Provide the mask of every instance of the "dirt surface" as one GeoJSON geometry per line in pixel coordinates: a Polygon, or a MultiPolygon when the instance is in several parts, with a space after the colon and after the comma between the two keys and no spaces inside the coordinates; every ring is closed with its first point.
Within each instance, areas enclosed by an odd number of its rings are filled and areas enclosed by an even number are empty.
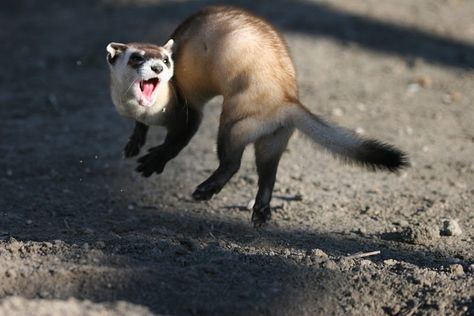
{"type": "MultiPolygon", "coordinates": [[[[474,19],[474,1],[409,0],[391,1],[241,1],[236,3],[268,18],[282,31],[289,44],[299,75],[302,101],[314,111],[356,131],[391,142],[408,152],[413,166],[399,174],[373,173],[339,163],[298,134],[293,137],[281,163],[275,194],[273,220],[266,228],[253,229],[247,205],[257,191],[252,148],[247,149],[241,170],[216,198],[206,203],[193,202],[189,194],[216,166],[215,139],[220,108],[218,99],[208,106],[203,126],[190,145],[160,175],[145,180],[133,172],[136,162],[121,159],[121,151],[134,125],[117,115],[109,98],[105,46],[110,41],[151,41],[162,44],[177,24],[189,14],[211,1],[37,1],[15,0],[0,3],[0,40],[2,44],[0,106],[0,315],[150,315],[154,314],[273,315],[453,315],[474,314],[474,19]],[[379,254],[362,257],[356,255],[380,250],[379,254]]],[[[163,139],[164,131],[155,127],[146,146],[154,146],[163,139]]]]}

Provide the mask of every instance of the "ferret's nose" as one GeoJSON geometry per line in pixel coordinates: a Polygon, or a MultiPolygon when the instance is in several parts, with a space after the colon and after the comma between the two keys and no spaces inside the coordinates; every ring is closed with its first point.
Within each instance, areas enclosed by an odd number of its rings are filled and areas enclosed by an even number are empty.
{"type": "Polygon", "coordinates": [[[160,65],[154,65],[152,66],[151,67],[151,68],[154,72],[158,74],[162,72],[163,71],[163,67],[160,65]]]}

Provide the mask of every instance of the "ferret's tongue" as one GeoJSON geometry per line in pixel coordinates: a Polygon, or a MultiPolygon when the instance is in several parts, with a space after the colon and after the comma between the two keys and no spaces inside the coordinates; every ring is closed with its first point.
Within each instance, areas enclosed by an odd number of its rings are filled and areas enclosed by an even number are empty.
{"type": "Polygon", "coordinates": [[[144,97],[148,100],[151,100],[152,96],[152,94],[156,88],[158,84],[159,80],[158,78],[152,78],[152,79],[140,81],[140,88],[144,97]]]}

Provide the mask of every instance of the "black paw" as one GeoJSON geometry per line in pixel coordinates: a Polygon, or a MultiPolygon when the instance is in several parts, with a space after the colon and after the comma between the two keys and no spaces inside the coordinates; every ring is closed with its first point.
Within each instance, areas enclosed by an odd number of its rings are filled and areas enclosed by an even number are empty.
{"type": "Polygon", "coordinates": [[[158,151],[153,151],[139,158],[138,161],[139,165],[135,170],[140,173],[145,177],[149,177],[154,173],[160,174],[162,173],[167,162],[158,151]]]}
{"type": "Polygon", "coordinates": [[[143,144],[133,139],[130,139],[126,145],[123,152],[125,158],[130,158],[135,156],[138,155],[143,144]]]}
{"type": "Polygon", "coordinates": [[[254,209],[252,215],[251,220],[255,228],[256,227],[262,227],[265,223],[271,219],[271,208],[268,206],[260,208],[258,208],[254,207],[254,209]]]}
{"type": "Polygon", "coordinates": [[[220,191],[220,187],[215,184],[212,183],[208,184],[204,183],[200,185],[196,188],[196,189],[192,195],[193,198],[198,201],[203,201],[210,200],[214,194],[218,193],[220,191]]]}

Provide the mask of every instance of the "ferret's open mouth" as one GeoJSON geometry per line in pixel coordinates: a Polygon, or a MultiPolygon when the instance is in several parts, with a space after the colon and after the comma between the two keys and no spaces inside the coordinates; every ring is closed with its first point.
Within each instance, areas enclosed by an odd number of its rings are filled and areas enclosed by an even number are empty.
{"type": "Polygon", "coordinates": [[[159,78],[151,78],[151,79],[139,81],[139,86],[142,96],[140,103],[143,105],[151,105],[153,93],[154,93],[160,81],[159,78]]]}

